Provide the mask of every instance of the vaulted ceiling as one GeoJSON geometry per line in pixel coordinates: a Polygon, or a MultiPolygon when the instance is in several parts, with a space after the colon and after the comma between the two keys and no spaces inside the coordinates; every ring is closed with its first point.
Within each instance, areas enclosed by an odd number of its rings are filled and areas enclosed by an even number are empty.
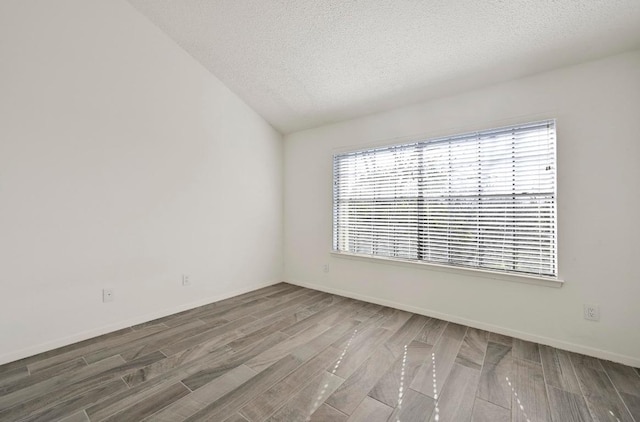
{"type": "Polygon", "coordinates": [[[640,0],[215,0],[128,0],[132,4],[283,134],[467,90],[633,49],[640,48],[640,0]]]}

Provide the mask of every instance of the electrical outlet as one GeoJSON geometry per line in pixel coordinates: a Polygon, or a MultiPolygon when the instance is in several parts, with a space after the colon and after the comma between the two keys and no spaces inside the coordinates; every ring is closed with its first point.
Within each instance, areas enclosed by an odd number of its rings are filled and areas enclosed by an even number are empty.
{"type": "Polygon", "coordinates": [[[599,305],[593,304],[583,304],[584,319],[587,319],[585,320],[599,321],[600,317],[600,312],[599,305]]]}
{"type": "Polygon", "coordinates": [[[114,301],[115,298],[114,297],[115,292],[113,288],[104,288],[103,291],[103,302],[110,302],[114,301]]]}
{"type": "Polygon", "coordinates": [[[330,269],[329,264],[324,264],[323,267],[323,272],[325,273],[329,273],[330,269]]]}
{"type": "Polygon", "coordinates": [[[182,278],[182,285],[185,286],[190,286],[190,284],[191,284],[189,275],[184,275],[183,273],[182,278]]]}

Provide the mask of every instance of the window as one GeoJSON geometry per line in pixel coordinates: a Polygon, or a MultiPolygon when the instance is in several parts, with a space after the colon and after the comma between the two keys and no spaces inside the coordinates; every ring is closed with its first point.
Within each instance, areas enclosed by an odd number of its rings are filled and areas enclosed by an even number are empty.
{"type": "Polygon", "coordinates": [[[333,248],[336,252],[401,259],[514,273],[555,277],[557,273],[556,242],[556,196],[555,119],[479,132],[333,155],[333,248]]]}

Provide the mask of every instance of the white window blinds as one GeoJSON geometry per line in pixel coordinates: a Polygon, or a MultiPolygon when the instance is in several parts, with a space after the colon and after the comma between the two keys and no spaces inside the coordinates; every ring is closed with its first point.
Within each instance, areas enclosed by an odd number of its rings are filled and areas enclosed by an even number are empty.
{"type": "Polygon", "coordinates": [[[340,252],[431,262],[441,264],[554,277],[557,273],[556,244],[556,213],[555,120],[550,120],[443,138],[334,155],[333,250],[340,252]]]}

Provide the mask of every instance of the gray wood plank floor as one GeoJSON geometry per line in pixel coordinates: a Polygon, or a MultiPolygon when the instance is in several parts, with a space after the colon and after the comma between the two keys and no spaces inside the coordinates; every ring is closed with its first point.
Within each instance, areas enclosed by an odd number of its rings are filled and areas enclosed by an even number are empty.
{"type": "Polygon", "coordinates": [[[615,421],[640,422],[640,370],[501,335],[376,305],[282,283],[0,366],[0,421],[168,421],[260,422],[265,421],[389,421],[393,422],[432,421],[522,421],[526,422],[615,421]]]}

